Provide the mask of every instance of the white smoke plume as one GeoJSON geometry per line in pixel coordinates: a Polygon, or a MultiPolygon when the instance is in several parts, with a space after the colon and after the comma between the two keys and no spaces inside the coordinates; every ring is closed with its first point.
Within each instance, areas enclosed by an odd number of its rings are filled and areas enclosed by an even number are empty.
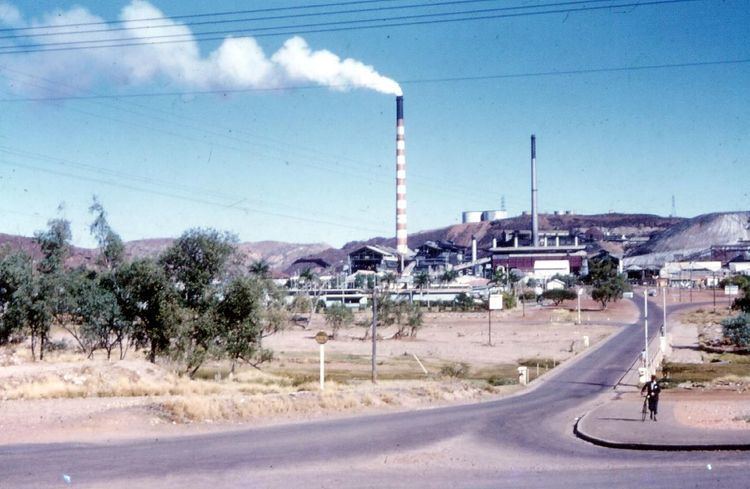
{"type": "Polygon", "coordinates": [[[20,11],[14,6],[6,2],[0,1],[0,25],[17,28],[18,27],[23,27],[22,18],[20,11]]]}
{"type": "MultiPolygon", "coordinates": [[[[105,28],[104,32],[63,35],[33,36],[42,32],[69,32],[73,30],[90,30],[93,26],[67,27],[54,31],[46,30],[30,31],[30,39],[42,49],[49,43],[106,39],[106,44],[142,42],[142,45],[111,48],[22,53],[0,56],[0,71],[4,67],[41,78],[75,84],[79,91],[105,81],[120,86],[127,86],[157,83],[191,89],[285,88],[307,83],[330,87],[334,90],[368,89],[391,95],[401,95],[401,89],[395,81],[379,74],[373,67],[351,58],[343,59],[328,50],[312,50],[303,38],[296,36],[289,39],[269,58],[253,37],[227,37],[215,50],[204,56],[200,52],[199,44],[188,26],[170,20],[158,9],[145,0],[133,0],[121,10],[118,27],[134,28],[126,30],[113,30],[105,28]],[[183,34],[189,42],[146,44],[151,36],[183,34]],[[144,18],[157,19],[149,22],[137,21],[144,18]],[[141,40],[125,40],[136,36],[141,40]],[[149,25],[162,27],[142,28],[149,25]]],[[[105,22],[81,6],[46,13],[42,18],[26,21],[15,6],[0,1],[0,23],[13,27],[24,25],[34,27],[105,22]]],[[[29,93],[47,90],[37,86],[14,83],[12,89],[29,93]]],[[[19,38],[16,44],[29,44],[29,38],[19,38]]]]}

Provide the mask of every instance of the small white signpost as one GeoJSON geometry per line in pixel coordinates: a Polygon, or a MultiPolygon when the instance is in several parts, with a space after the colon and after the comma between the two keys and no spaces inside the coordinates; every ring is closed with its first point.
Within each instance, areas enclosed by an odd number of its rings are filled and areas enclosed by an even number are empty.
{"type": "Polygon", "coordinates": [[[736,285],[726,285],[724,288],[724,294],[728,296],[735,296],[739,294],[739,287],[736,285]]]}
{"type": "Polygon", "coordinates": [[[325,369],[324,364],[324,346],[328,339],[328,334],[324,331],[320,330],[315,336],[315,341],[319,344],[320,360],[320,368],[319,375],[320,391],[324,390],[325,369]]]}
{"type": "Polygon", "coordinates": [[[489,294],[488,311],[488,344],[492,347],[492,310],[502,310],[503,306],[502,294],[489,294]]]}

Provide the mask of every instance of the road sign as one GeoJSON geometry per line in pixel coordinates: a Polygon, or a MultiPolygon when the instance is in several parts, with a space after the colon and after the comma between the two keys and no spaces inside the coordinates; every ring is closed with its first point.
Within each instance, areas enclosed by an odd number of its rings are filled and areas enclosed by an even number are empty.
{"type": "Polygon", "coordinates": [[[324,331],[320,331],[315,335],[314,339],[315,337],[316,342],[322,345],[327,343],[328,339],[328,334],[324,331]]]}
{"type": "Polygon", "coordinates": [[[489,310],[502,310],[503,306],[502,295],[498,294],[493,294],[489,296],[489,310]]]}

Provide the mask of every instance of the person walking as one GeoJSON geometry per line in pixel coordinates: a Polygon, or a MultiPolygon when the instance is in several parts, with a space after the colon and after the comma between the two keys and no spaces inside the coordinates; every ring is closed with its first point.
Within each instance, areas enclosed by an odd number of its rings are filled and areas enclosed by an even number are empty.
{"type": "Polygon", "coordinates": [[[658,383],[656,375],[652,375],[651,380],[644,385],[641,390],[641,394],[646,396],[648,400],[648,407],[650,414],[650,419],[657,422],[657,417],[659,397],[661,389],[658,383]]]}

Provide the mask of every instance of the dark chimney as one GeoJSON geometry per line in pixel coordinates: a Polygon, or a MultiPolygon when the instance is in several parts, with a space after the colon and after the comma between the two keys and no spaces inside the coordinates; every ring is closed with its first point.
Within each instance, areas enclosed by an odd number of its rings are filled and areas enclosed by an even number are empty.
{"type": "Polygon", "coordinates": [[[531,203],[532,225],[532,245],[535,247],[539,247],[538,211],[537,206],[537,194],[538,190],[537,188],[536,165],[536,137],[532,133],[531,138],[531,203]]]}

